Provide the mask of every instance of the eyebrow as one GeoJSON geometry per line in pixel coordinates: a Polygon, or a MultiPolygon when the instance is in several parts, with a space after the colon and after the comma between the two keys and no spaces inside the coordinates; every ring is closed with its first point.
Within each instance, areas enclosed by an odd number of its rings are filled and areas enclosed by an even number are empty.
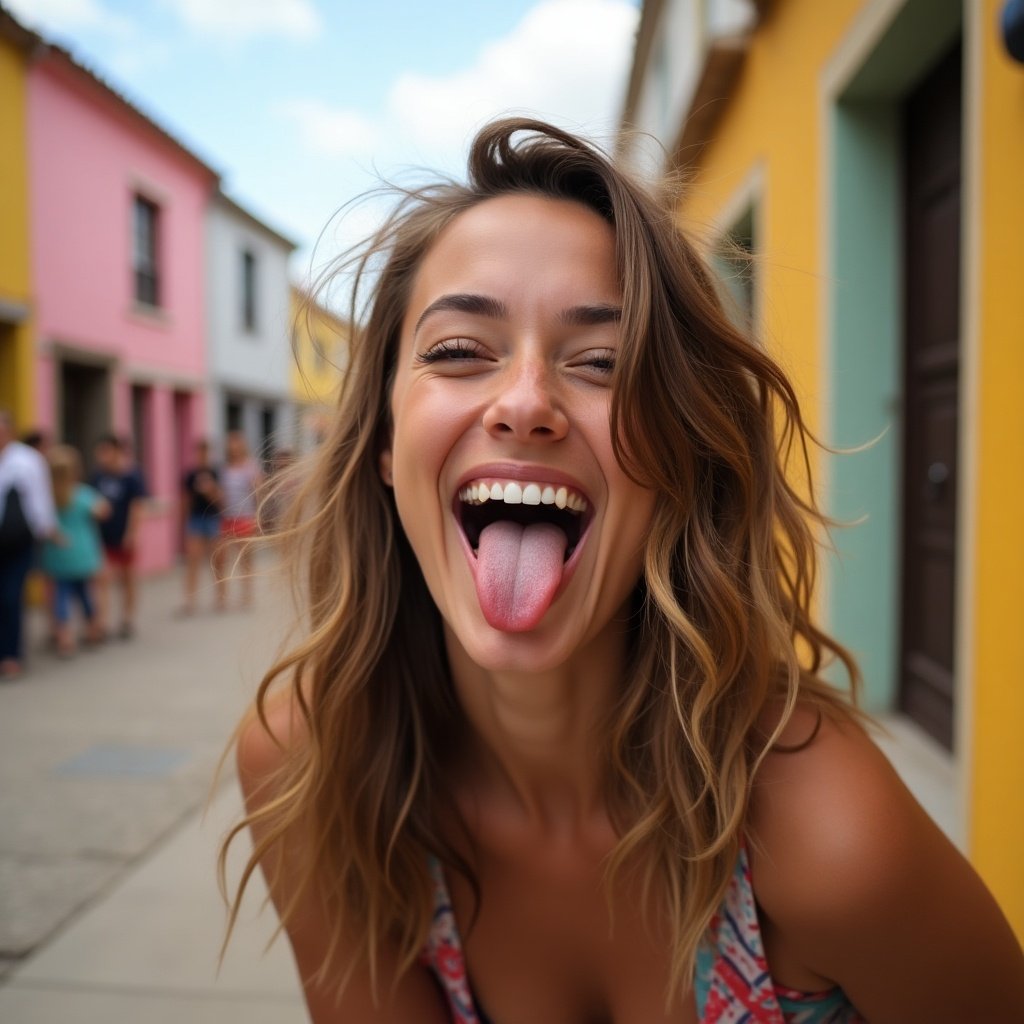
{"type": "Polygon", "coordinates": [[[418,333],[423,323],[429,316],[441,312],[461,312],[496,319],[510,319],[508,307],[498,299],[485,295],[466,293],[444,294],[428,305],[418,319],[413,334],[418,333]]]}
{"type": "MultiPolygon", "coordinates": [[[[441,296],[428,305],[416,322],[414,333],[418,333],[423,323],[429,316],[441,312],[460,312],[500,320],[510,320],[510,311],[502,301],[491,296],[469,293],[454,293],[441,296]]],[[[558,317],[560,324],[570,327],[599,325],[620,322],[622,315],[621,307],[609,304],[586,304],[570,307],[561,311],[558,317]]]]}
{"type": "Polygon", "coordinates": [[[622,311],[621,307],[609,304],[589,304],[570,307],[562,311],[559,315],[559,322],[564,326],[574,327],[579,326],[594,326],[609,323],[618,323],[622,317],[622,311]]]}

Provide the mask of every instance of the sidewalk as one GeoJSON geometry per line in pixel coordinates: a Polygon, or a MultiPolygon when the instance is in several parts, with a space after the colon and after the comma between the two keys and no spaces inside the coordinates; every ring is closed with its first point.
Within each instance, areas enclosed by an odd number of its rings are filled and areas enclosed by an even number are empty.
{"type": "Polygon", "coordinates": [[[225,915],[215,880],[215,853],[222,833],[241,808],[230,764],[204,821],[203,816],[213,772],[233,726],[274,652],[285,605],[269,581],[258,588],[256,610],[177,620],[172,615],[181,593],[178,573],[144,583],[136,640],[110,643],[65,663],[40,650],[41,618],[32,621],[31,668],[22,681],[0,687],[0,973],[0,1020],[29,1024],[146,1022],[303,1022],[306,1018],[287,943],[277,942],[263,955],[274,926],[272,913],[256,917],[263,890],[255,888],[219,976],[216,963],[225,915]]]}

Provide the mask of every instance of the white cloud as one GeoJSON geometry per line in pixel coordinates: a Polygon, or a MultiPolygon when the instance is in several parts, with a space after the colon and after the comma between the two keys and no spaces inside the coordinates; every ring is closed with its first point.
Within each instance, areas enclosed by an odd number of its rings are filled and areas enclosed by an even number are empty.
{"type": "Polygon", "coordinates": [[[609,131],[617,118],[631,58],[638,9],[624,0],[545,0],[530,10],[510,34],[484,47],[472,65],[443,78],[406,73],[395,82],[390,95],[390,113],[399,128],[419,144],[434,149],[461,150],[475,130],[485,121],[503,112],[530,112],[566,125],[609,131]]]}
{"type": "Polygon", "coordinates": [[[425,163],[450,172],[458,172],[468,140],[485,121],[507,112],[530,113],[576,130],[610,137],[617,121],[631,58],[639,10],[628,0],[541,0],[507,36],[486,45],[470,65],[443,77],[406,73],[394,80],[378,122],[351,108],[333,108],[318,100],[294,100],[280,103],[276,109],[295,122],[310,152],[322,155],[371,157],[382,168],[425,163]]]}
{"type": "Polygon", "coordinates": [[[4,4],[14,16],[31,28],[44,33],[64,37],[72,33],[84,31],[94,31],[117,37],[133,34],[132,23],[122,16],[105,8],[99,0],[4,0],[4,4]]]}
{"type": "Polygon", "coordinates": [[[272,112],[281,115],[296,125],[306,147],[311,153],[330,156],[362,157],[372,155],[380,140],[378,127],[361,113],[351,110],[334,108],[319,100],[311,99],[281,100],[273,106],[272,112]]]}
{"type": "MultiPolygon", "coordinates": [[[[507,35],[486,45],[462,67],[446,75],[401,74],[393,81],[379,112],[330,105],[318,99],[295,99],[276,103],[274,113],[293,122],[317,175],[332,175],[340,202],[379,185],[378,173],[387,180],[413,184],[421,178],[417,167],[463,177],[467,144],[480,125],[497,116],[513,112],[533,115],[610,144],[621,110],[639,13],[632,0],[540,0],[507,35]]],[[[315,263],[363,239],[378,226],[389,203],[371,198],[332,221],[316,252],[315,263]]],[[[305,222],[323,224],[312,212],[305,222]]]]}
{"type": "Polygon", "coordinates": [[[309,39],[323,27],[318,12],[309,0],[165,0],[165,4],[187,25],[193,30],[234,40],[260,35],[282,35],[297,39],[309,39]]]}

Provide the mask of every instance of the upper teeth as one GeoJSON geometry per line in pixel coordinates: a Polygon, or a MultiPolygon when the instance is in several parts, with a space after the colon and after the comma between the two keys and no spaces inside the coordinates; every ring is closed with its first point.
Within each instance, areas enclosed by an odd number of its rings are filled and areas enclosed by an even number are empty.
{"type": "Polygon", "coordinates": [[[588,509],[588,501],[580,494],[564,486],[555,487],[549,484],[535,483],[488,481],[478,481],[461,488],[458,495],[462,501],[473,504],[481,504],[488,501],[502,501],[508,504],[549,505],[579,513],[588,509]]]}

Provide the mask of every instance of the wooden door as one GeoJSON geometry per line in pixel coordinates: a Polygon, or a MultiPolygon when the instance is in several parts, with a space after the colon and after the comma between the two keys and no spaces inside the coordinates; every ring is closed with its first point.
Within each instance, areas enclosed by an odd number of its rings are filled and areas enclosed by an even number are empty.
{"type": "Polygon", "coordinates": [[[952,748],[954,705],[957,462],[960,354],[961,96],[961,49],[959,44],[933,70],[907,100],[904,111],[905,291],[902,612],[899,701],[901,708],[947,748],[952,748]]]}

